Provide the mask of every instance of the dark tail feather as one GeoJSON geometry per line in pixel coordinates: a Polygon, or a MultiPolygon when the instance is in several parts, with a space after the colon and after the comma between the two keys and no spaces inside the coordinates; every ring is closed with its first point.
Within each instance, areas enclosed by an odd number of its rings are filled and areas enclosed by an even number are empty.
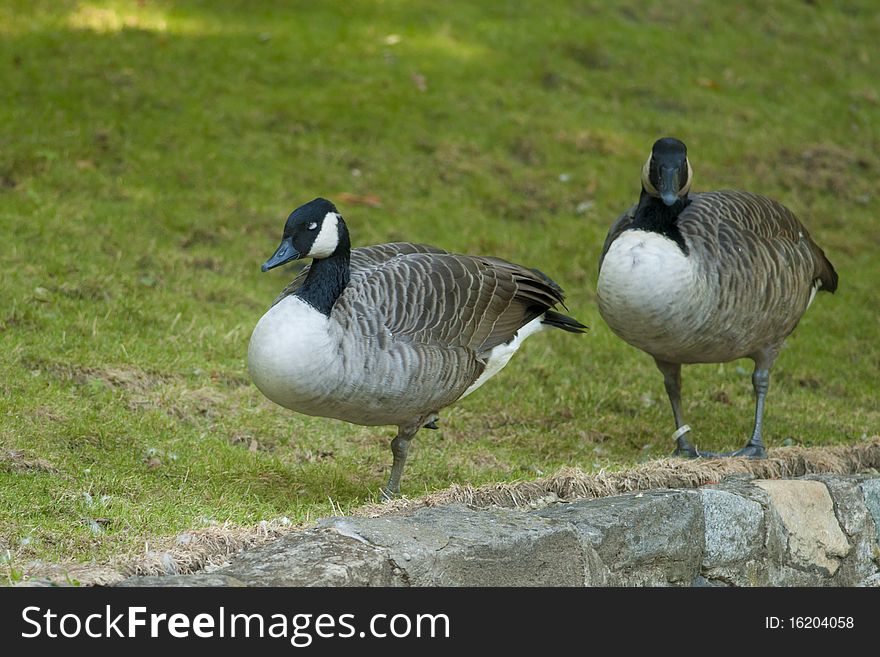
{"type": "Polygon", "coordinates": [[[532,267],[530,270],[537,275],[547,283],[553,291],[557,297],[557,303],[567,310],[569,310],[564,302],[564,292],[560,285],[540,270],[532,267]]]}
{"type": "Polygon", "coordinates": [[[570,332],[577,333],[584,333],[589,327],[582,324],[573,318],[551,310],[547,310],[544,315],[541,323],[551,326],[570,332]]]}
{"type": "Polygon", "coordinates": [[[813,253],[814,269],[814,276],[821,281],[821,285],[820,290],[832,293],[836,291],[838,284],[838,275],[834,267],[827,257],[822,249],[814,242],[808,238],[813,253]]]}
{"type": "Polygon", "coordinates": [[[833,293],[836,291],[838,284],[838,275],[832,264],[826,258],[825,261],[827,268],[823,273],[822,282],[822,289],[829,292],[833,293]]]}
{"type": "Polygon", "coordinates": [[[530,270],[544,280],[556,293],[561,299],[564,295],[562,288],[553,280],[545,274],[540,270],[535,268],[531,268],[530,270]]]}

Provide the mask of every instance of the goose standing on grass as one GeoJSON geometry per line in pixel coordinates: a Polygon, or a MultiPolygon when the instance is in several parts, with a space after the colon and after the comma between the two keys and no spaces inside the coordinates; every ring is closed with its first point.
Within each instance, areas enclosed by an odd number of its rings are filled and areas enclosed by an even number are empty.
{"type": "Polygon", "coordinates": [[[497,258],[457,255],[430,246],[399,242],[351,249],[348,228],[334,205],[321,197],[296,209],[287,219],[280,246],[261,269],[265,271],[303,257],[313,260],[279,296],[254,329],[248,349],[248,369],[258,389],[273,402],[303,414],[335,418],[362,425],[396,425],[399,431],[391,444],[394,462],[384,495],[397,495],[410,441],[421,427],[436,429],[437,412],[475,390],[504,367],[527,336],[550,327],[581,333],[587,327],[551,309],[564,300],[561,288],[542,273],[497,258]]]}
{"type": "Polygon", "coordinates": [[[652,355],[663,376],[675,421],[676,456],[703,456],[686,437],[691,428],[683,421],[680,398],[681,364],[726,362],[746,356],[755,362],[752,381],[756,397],[754,428],[746,447],[723,456],[766,457],[762,435],[764,404],[769,384],[769,372],[783,344],[820,289],[834,293],[839,279],[832,265],[792,212],[772,199],[740,191],[722,191],[691,194],[692,172],[684,142],[671,138],[658,139],[641,173],[642,190],[639,202],[613,224],[606,239],[600,261],[598,292],[600,313],[612,330],[628,343],[652,355]]]}

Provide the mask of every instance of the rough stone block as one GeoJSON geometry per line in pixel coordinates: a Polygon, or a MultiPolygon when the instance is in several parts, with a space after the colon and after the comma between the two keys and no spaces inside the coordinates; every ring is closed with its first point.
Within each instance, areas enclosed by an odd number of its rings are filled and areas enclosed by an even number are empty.
{"type": "Polygon", "coordinates": [[[862,475],[826,475],[809,475],[806,479],[820,481],[827,486],[832,499],[836,516],[852,547],[851,551],[843,560],[839,569],[834,575],[835,585],[842,586],[862,586],[878,573],[878,566],[873,559],[877,550],[876,528],[866,503],[863,484],[868,478],[862,475]]]}
{"type": "Polygon", "coordinates": [[[703,507],[705,527],[702,573],[709,582],[741,586],[753,586],[766,584],[765,547],[766,524],[762,505],[754,499],[716,487],[708,487],[700,490],[703,507]]]}
{"type": "Polygon", "coordinates": [[[505,509],[474,511],[461,504],[421,509],[411,516],[388,516],[376,518],[335,518],[324,521],[324,525],[348,536],[352,536],[386,550],[396,565],[405,572],[408,583],[417,586],[582,586],[585,569],[584,560],[577,535],[571,527],[518,511],[505,509]]]}
{"type": "MultiPolygon", "coordinates": [[[[758,480],[753,483],[768,493],[773,511],[779,518],[787,536],[787,564],[796,570],[817,573],[825,577],[834,576],[840,565],[840,560],[849,553],[851,547],[835,515],[832,500],[827,488],[822,482],[806,480],[758,480]]],[[[800,581],[791,583],[798,585],[800,581]]]]}
{"type": "Polygon", "coordinates": [[[698,575],[703,553],[704,531],[702,506],[699,493],[692,491],[659,490],[625,494],[606,498],[562,504],[537,512],[539,516],[568,522],[575,526],[586,547],[595,551],[603,566],[598,572],[594,569],[594,583],[613,585],[691,585],[698,575]]]}
{"type": "Polygon", "coordinates": [[[249,586],[402,586],[406,583],[400,572],[388,557],[387,552],[355,538],[326,528],[292,533],[268,544],[237,555],[228,567],[218,569],[217,573],[234,577],[249,586]]]}
{"type": "Polygon", "coordinates": [[[116,584],[116,586],[129,587],[245,587],[245,583],[233,577],[217,573],[198,573],[187,575],[151,576],[131,577],[116,584]]]}
{"type": "Polygon", "coordinates": [[[876,541],[880,545],[880,478],[875,477],[862,483],[861,486],[866,505],[869,512],[872,517],[875,530],[876,541]]]}
{"type": "Polygon", "coordinates": [[[700,491],[702,500],[705,523],[705,551],[703,561],[704,567],[715,567],[754,559],[762,552],[764,541],[764,514],[761,505],[754,501],[724,490],[707,488],[700,491]]]}

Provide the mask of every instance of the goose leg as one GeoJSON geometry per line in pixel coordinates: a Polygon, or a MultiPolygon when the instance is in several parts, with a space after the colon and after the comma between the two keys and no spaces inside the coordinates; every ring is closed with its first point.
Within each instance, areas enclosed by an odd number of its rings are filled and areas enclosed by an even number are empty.
{"type": "Polygon", "coordinates": [[[674,434],[677,444],[672,456],[680,456],[694,458],[701,456],[687,438],[690,427],[684,423],[681,408],[681,365],[677,363],[671,363],[655,359],[655,363],[663,375],[665,388],[672,408],[676,429],[674,434]]]}
{"type": "Polygon", "coordinates": [[[762,438],[763,419],[765,400],[769,387],[769,367],[756,366],[751,379],[756,397],[755,420],[752,436],[746,446],[739,450],[730,453],[729,456],[742,456],[761,459],[767,457],[762,438]]]}
{"type": "Polygon", "coordinates": [[[400,482],[407,456],[410,442],[422,425],[422,422],[417,422],[407,425],[399,426],[397,435],[393,440],[391,444],[391,448],[393,456],[393,462],[389,479],[387,486],[381,492],[383,498],[387,500],[400,496],[400,482]]]}

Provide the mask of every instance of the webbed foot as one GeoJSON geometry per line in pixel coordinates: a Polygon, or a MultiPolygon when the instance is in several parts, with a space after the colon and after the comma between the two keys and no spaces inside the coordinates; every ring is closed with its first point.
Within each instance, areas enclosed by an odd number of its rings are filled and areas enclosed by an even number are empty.
{"type": "Polygon", "coordinates": [[[679,446],[673,451],[672,456],[677,457],[694,459],[692,458],[716,458],[723,455],[714,452],[698,450],[695,446],[688,444],[683,447],[679,446]]]}
{"type": "Polygon", "coordinates": [[[753,444],[749,443],[744,447],[736,451],[720,454],[724,457],[744,457],[752,459],[767,459],[767,454],[763,444],[753,444]]]}
{"type": "Polygon", "coordinates": [[[672,456],[676,457],[687,458],[698,458],[701,456],[700,454],[693,445],[688,444],[683,447],[678,445],[675,450],[672,452],[672,456]]]}
{"type": "Polygon", "coordinates": [[[687,435],[691,430],[690,426],[685,424],[679,427],[673,434],[673,439],[676,440],[677,446],[671,456],[685,458],[713,458],[719,455],[713,452],[700,451],[687,439],[687,435]]]}
{"type": "Polygon", "coordinates": [[[380,489],[380,502],[387,502],[402,497],[402,496],[399,490],[395,491],[391,490],[387,486],[380,489]]]}

